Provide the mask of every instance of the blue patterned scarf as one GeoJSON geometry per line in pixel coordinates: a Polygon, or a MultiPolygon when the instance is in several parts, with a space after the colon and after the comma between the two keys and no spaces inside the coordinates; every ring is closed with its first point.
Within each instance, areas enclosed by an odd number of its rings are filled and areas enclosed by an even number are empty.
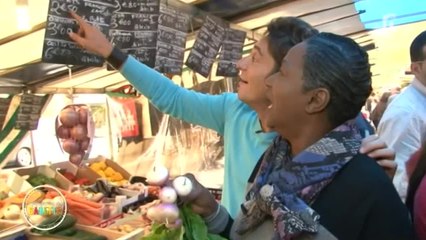
{"type": "Polygon", "coordinates": [[[289,143],[281,138],[276,138],[273,143],[264,154],[259,170],[252,186],[246,196],[246,202],[242,204],[242,217],[236,227],[237,234],[243,234],[261,224],[268,216],[272,217],[275,231],[274,238],[288,240],[304,232],[317,233],[319,226],[319,215],[310,206],[321,191],[332,180],[336,173],[358,153],[361,141],[358,129],[354,125],[352,120],[334,129],[314,144],[292,158],[289,143]]]}

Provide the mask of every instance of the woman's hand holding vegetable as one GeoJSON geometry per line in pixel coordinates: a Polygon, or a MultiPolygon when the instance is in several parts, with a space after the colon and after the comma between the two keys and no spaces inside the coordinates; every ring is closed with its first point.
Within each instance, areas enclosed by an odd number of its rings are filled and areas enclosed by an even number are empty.
{"type": "Polygon", "coordinates": [[[205,218],[214,214],[217,210],[219,206],[218,202],[215,199],[211,192],[197,181],[193,174],[188,173],[182,176],[187,178],[191,181],[192,185],[192,189],[188,195],[184,196],[179,196],[182,201],[189,204],[194,212],[198,214],[202,217],[205,218]]]}

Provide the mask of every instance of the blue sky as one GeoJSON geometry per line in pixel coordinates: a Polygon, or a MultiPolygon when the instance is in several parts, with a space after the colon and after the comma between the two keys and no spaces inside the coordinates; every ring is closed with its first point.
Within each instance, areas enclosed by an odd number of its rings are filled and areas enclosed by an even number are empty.
{"type": "Polygon", "coordinates": [[[413,22],[424,21],[426,20],[426,0],[360,0],[355,3],[355,6],[358,11],[365,10],[366,12],[360,15],[362,21],[367,29],[374,29],[391,26],[404,24],[413,22]]]}

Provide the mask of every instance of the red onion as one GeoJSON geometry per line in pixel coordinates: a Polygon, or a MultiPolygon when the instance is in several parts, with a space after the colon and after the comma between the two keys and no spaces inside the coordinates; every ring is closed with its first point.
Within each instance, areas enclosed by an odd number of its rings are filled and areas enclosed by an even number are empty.
{"type": "Polygon", "coordinates": [[[59,115],[59,119],[62,124],[66,127],[72,127],[79,123],[79,115],[73,108],[69,107],[62,110],[59,115]]]}
{"type": "Polygon", "coordinates": [[[66,127],[62,125],[58,127],[56,133],[57,136],[62,139],[66,139],[70,138],[70,128],[68,128],[66,127]]]}
{"type": "Polygon", "coordinates": [[[84,152],[77,152],[79,153],[72,154],[70,155],[69,160],[72,163],[78,166],[80,165],[82,161],[85,154],[84,152]]]}
{"type": "Polygon", "coordinates": [[[87,127],[81,124],[79,124],[75,126],[71,129],[71,138],[77,140],[82,140],[86,138],[87,138],[87,127]]]}
{"type": "Polygon", "coordinates": [[[67,139],[65,140],[64,141],[62,145],[64,150],[64,151],[70,154],[72,154],[76,153],[80,151],[80,148],[78,144],[75,140],[71,139],[67,139]]]}
{"type": "Polygon", "coordinates": [[[80,107],[78,111],[79,116],[79,120],[80,124],[86,124],[87,122],[88,115],[88,111],[86,107],[80,107]]]}
{"type": "Polygon", "coordinates": [[[80,145],[80,149],[84,151],[88,149],[90,143],[90,139],[91,138],[88,137],[84,138],[82,141],[81,139],[80,145]]]}

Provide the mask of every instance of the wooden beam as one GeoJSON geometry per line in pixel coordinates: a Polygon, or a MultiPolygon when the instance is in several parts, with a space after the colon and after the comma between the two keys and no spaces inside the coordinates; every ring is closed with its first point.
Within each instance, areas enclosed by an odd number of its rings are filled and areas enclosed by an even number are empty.
{"type": "Polygon", "coordinates": [[[2,39],[0,39],[0,46],[2,45],[18,39],[29,35],[45,28],[46,24],[46,22],[42,22],[34,26],[31,30],[24,32],[19,32],[15,34],[11,35],[8,36],[2,39]]]}
{"type": "Polygon", "coordinates": [[[34,88],[30,89],[31,93],[46,94],[87,94],[102,93],[106,93],[105,88],[96,88],[91,89],[87,88],[58,88],[40,87],[36,87],[38,88],[34,88]]]}
{"type": "Polygon", "coordinates": [[[5,87],[1,86],[0,89],[0,94],[13,94],[11,95],[23,93],[24,89],[23,87],[7,87],[7,86],[5,87]]]}

